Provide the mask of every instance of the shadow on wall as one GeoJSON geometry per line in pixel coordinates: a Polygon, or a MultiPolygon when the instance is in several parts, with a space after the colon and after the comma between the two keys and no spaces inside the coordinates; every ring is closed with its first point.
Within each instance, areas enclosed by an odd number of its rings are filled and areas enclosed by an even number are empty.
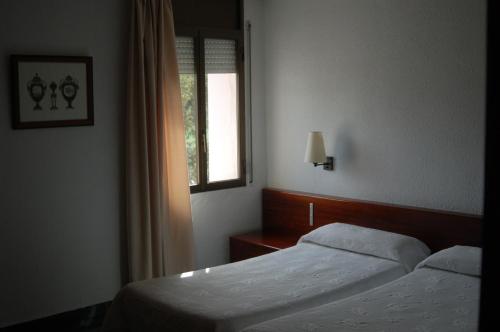
{"type": "Polygon", "coordinates": [[[355,146],[351,134],[352,131],[345,127],[343,127],[336,130],[337,134],[334,140],[334,148],[335,168],[339,170],[345,169],[349,169],[350,165],[354,164],[356,160],[356,153],[355,146]]]}

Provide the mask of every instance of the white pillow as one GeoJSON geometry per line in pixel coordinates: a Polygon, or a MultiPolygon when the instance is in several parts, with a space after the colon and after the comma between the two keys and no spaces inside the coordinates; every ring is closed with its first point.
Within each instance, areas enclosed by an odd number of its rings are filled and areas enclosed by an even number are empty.
{"type": "Polygon", "coordinates": [[[416,268],[421,268],[426,267],[444,270],[479,277],[481,276],[481,256],[482,252],[481,248],[468,246],[453,246],[455,247],[448,248],[435,253],[418,264],[416,268]]]}
{"type": "Polygon", "coordinates": [[[422,242],[415,238],[400,234],[336,222],[323,226],[304,235],[300,238],[298,242],[308,242],[334,248],[346,250],[358,253],[370,255],[398,262],[404,266],[407,272],[412,271],[416,264],[426,258],[430,253],[430,249],[422,242]]]}

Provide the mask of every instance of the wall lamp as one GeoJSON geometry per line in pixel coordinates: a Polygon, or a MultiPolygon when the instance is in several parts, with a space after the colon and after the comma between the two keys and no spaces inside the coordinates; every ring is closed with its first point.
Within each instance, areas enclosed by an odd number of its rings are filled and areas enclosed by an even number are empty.
{"type": "Polygon", "coordinates": [[[314,167],[322,165],[324,170],[328,170],[332,171],[334,168],[334,158],[331,156],[326,156],[323,137],[321,132],[317,131],[313,131],[309,133],[308,137],[304,162],[313,163],[314,167]]]}

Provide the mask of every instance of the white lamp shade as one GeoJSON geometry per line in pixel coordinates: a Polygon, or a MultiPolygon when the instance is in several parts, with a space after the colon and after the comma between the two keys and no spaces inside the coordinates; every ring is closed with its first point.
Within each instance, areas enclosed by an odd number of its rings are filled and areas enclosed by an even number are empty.
{"type": "Polygon", "coordinates": [[[326,157],[324,143],[322,133],[317,131],[314,131],[309,133],[308,137],[304,162],[317,163],[322,163],[326,162],[326,157]]]}

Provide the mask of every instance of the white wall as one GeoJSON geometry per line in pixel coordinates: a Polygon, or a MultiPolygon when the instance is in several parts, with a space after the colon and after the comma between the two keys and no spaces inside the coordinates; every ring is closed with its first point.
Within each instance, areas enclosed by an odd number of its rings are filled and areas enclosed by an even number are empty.
{"type": "MultiPolygon", "coordinates": [[[[252,86],[253,132],[253,158],[254,182],[245,187],[209,192],[193,194],[191,198],[193,214],[194,232],[196,248],[196,263],[199,268],[227,263],[229,258],[229,236],[251,230],[260,228],[261,222],[261,190],[266,182],[266,151],[265,144],[266,130],[264,106],[263,41],[264,30],[263,23],[263,0],[246,0],[244,3],[245,21],[251,20],[252,24],[252,86]]],[[[245,76],[247,84],[246,96],[249,96],[248,82],[250,74],[245,76]]],[[[248,120],[249,107],[247,97],[247,129],[249,125],[248,120]]],[[[249,147],[247,143],[247,159],[249,159],[249,147]]],[[[248,66],[248,56],[245,65],[248,66]]],[[[249,161],[246,168],[249,169],[249,161]]]]}
{"type": "Polygon", "coordinates": [[[120,287],[120,221],[122,217],[122,115],[124,111],[124,96],[128,25],[128,7],[123,0],[80,0],[76,1],[54,0],[2,0],[0,7],[0,202],[0,327],[111,300],[120,287]],[[89,55],[93,57],[94,71],[94,100],[95,126],[21,130],[11,130],[10,77],[9,54],[89,55]]]}
{"type": "Polygon", "coordinates": [[[485,1],[471,0],[285,0],[265,0],[265,83],[268,156],[268,186],[369,200],[472,213],[482,213],[485,121],[485,1]],[[336,169],[332,173],[303,162],[307,133],[312,130],[324,131],[327,154],[336,156],[336,169]]]}

